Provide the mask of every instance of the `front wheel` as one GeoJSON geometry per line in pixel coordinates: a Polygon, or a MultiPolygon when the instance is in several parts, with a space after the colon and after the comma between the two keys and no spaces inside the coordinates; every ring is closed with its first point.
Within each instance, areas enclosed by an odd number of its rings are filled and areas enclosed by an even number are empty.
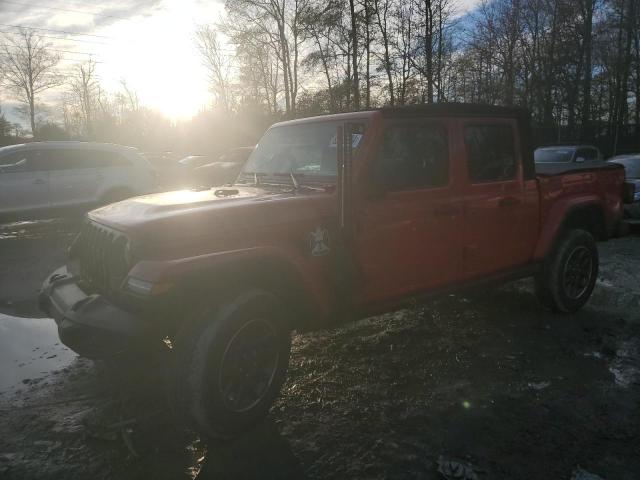
{"type": "Polygon", "coordinates": [[[171,403],[188,423],[202,433],[212,437],[227,437],[236,435],[251,428],[266,416],[284,381],[289,361],[291,344],[290,333],[284,312],[275,296],[266,291],[254,289],[240,294],[232,301],[207,312],[194,327],[187,329],[178,336],[175,347],[175,367],[172,372],[170,396],[171,403]]]}
{"type": "Polygon", "coordinates": [[[579,229],[573,229],[564,233],[550,255],[545,261],[542,271],[536,278],[536,293],[542,304],[557,312],[569,313],[577,311],[587,302],[591,295],[595,285],[598,273],[599,261],[598,251],[594,237],[587,231],[579,229]]]}

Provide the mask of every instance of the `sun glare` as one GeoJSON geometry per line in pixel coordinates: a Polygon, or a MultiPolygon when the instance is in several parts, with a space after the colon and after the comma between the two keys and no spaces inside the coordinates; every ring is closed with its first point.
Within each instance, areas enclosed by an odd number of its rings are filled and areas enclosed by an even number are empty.
{"type": "Polygon", "coordinates": [[[218,20],[223,9],[222,4],[217,2],[200,3],[196,0],[166,0],[148,15],[142,15],[126,20],[118,21],[99,31],[101,35],[107,36],[111,39],[93,49],[99,62],[98,71],[106,88],[113,91],[121,88],[121,80],[125,79],[128,87],[137,92],[141,104],[159,111],[173,120],[183,120],[191,117],[210,103],[206,72],[202,65],[194,39],[196,26],[206,23],[213,23],[218,20]]]}

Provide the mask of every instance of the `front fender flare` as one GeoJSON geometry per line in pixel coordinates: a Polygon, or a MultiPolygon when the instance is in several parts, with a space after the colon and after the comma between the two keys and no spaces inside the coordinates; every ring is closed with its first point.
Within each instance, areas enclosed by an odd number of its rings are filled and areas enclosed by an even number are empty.
{"type": "Polygon", "coordinates": [[[264,264],[276,265],[284,269],[292,276],[300,290],[304,293],[311,309],[322,317],[330,313],[333,302],[333,290],[329,284],[328,280],[315,275],[313,269],[309,267],[308,260],[276,247],[267,246],[265,247],[253,247],[221,252],[200,255],[183,259],[169,260],[146,260],[138,262],[129,273],[129,276],[154,283],[169,283],[178,284],[182,281],[200,274],[206,274],[210,272],[223,271],[227,272],[231,269],[236,269],[240,272],[244,269],[257,264],[264,264]]]}

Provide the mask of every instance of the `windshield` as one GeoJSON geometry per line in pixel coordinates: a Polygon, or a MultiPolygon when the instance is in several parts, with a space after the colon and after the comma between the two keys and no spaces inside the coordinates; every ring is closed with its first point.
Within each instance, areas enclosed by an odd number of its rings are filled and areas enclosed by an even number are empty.
{"type": "Polygon", "coordinates": [[[640,156],[635,157],[619,158],[612,159],[609,161],[622,165],[625,169],[625,174],[626,178],[640,178],[640,156]]]}
{"type": "Polygon", "coordinates": [[[544,148],[542,149],[536,149],[534,153],[534,158],[535,162],[540,163],[551,163],[570,162],[575,149],[563,148],[544,148]]]}
{"type": "Polygon", "coordinates": [[[205,156],[201,155],[191,155],[193,156],[189,156],[182,158],[179,162],[180,164],[185,165],[189,165],[199,163],[206,163],[207,158],[205,156]]]}
{"type": "MultiPolygon", "coordinates": [[[[337,174],[337,129],[343,122],[325,122],[313,123],[276,127],[267,131],[247,161],[241,173],[241,177],[247,177],[258,176],[262,182],[283,181],[283,177],[294,175],[299,181],[334,182],[337,174]]],[[[354,131],[352,138],[352,145],[355,152],[360,146],[364,131],[364,124],[354,124],[354,131]]]]}

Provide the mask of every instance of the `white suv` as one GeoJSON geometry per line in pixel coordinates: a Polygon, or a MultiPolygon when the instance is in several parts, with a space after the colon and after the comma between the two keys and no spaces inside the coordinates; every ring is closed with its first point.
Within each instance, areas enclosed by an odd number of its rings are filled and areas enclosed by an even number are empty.
{"type": "Polygon", "coordinates": [[[86,209],[95,206],[154,191],[156,184],[156,175],[149,163],[134,148],[111,144],[80,142],[36,142],[0,148],[0,217],[22,218],[55,213],[75,208],[86,209]]]}

